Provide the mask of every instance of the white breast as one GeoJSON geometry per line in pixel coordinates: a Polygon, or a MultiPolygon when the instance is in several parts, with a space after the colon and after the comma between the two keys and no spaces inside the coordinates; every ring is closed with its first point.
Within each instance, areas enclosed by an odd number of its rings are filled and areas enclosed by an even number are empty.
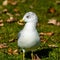
{"type": "Polygon", "coordinates": [[[18,40],[18,46],[24,48],[29,48],[34,46],[39,43],[40,39],[38,33],[35,28],[36,27],[33,27],[32,23],[31,25],[29,24],[28,24],[26,28],[26,25],[22,31],[21,30],[20,38],[18,40]],[[28,25],[30,25],[29,28],[28,25]]]}

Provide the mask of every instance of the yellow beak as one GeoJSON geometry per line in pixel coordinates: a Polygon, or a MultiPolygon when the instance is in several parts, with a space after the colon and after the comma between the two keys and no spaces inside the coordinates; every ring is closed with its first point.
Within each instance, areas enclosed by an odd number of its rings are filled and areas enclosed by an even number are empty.
{"type": "Polygon", "coordinates": [[[22,19],[18,22],[23,23],[24,23],[24,20],[22,19]]]}
{"type": "Polygon", "coordinates": [[[23,26],[24,24],[24,20],[22,19],[17,22],[18,24],[23,26]]]}

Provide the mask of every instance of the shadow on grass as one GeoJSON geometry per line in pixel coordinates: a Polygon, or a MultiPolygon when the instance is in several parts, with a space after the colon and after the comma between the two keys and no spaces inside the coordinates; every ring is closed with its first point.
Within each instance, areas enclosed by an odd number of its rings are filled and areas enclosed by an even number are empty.
{"type": "MultiPolygon", "coordinates": [[[[47,49],[38,50],[33,53],[36,54],[41,58],[44,58],[49,57],[49,52],[52,51],[52,48],[45,48],[47,49]]],[[[32,59],[31,58],[31,51],[28,52],[27,51],[25,57],[28,58],[32,59]]]]}

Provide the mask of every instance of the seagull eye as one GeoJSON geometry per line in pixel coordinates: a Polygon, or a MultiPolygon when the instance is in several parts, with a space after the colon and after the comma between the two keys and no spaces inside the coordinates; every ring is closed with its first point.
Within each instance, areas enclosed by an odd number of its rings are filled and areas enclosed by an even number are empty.
{"type": "Polygon", "coordinates": [[[25,17],[29,18],[29,16],[27,16],[25,17]]]}

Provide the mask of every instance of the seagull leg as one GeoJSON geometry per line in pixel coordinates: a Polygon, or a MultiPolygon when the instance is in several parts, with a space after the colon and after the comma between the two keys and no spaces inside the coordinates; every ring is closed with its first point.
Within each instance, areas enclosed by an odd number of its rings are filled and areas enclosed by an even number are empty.
{"type": "Polygon", "coordinates": [[[25,50],[23,48],[23,60],[25,60],[25,50]]]}
{"type": "Polygon", "coordinates": [[[33,50],[31,54],[32,60],[34,60],[34,59],[33,56],[34,58],[33,52],[33,50]]]}

